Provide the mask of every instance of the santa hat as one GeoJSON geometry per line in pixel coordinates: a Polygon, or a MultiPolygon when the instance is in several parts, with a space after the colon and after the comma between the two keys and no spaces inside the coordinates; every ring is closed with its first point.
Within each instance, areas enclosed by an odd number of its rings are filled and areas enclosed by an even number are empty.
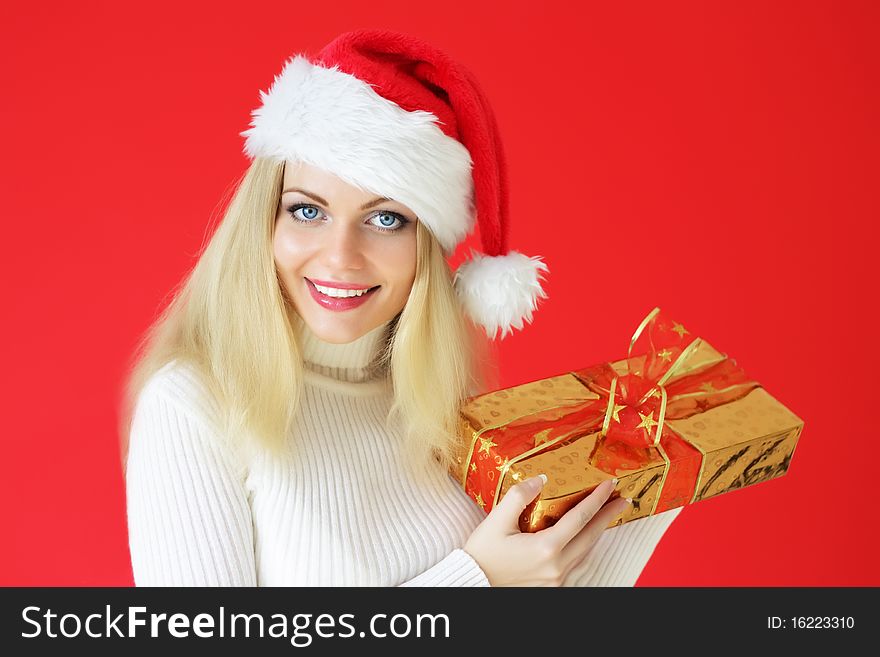
{"type": "Polygon", "coordinates": [[[247,156],[303,161],[334,174],[356,186],[408,205],[434,236],[448,257],[473,230],[475,217],[479,224],[483,254],[475,252],[455,271],[454,286],[466,313],[494,339],[499,329],[502,336],[530,321],[539,299],[546,297],[540,282],[547,267],[539,258],[508,250],[509,217],[506,166],[498,128],[489,103],[470,72],[437,48],[408,35],[382,30],[362,30],[344,33],[326,46],[314,60],[300,54],[290,57],[267,93],[260,91],[262,106],[252,112],[251,128],[239,134],[246,137],[244,151],[247,156]]]}

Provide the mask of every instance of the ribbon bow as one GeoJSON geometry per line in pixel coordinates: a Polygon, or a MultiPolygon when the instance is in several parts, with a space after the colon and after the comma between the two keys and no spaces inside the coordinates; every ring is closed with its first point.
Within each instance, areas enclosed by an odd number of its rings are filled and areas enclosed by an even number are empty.
{"type": "Polygon", "coordinates": [[[593,458],[600,449],[604,452],[605,470],[610,458],[615,469],[633,467],[628,461],[643,462],[645,448],[660,446],[667,419],[681,419],[742,397],[760,384],[749,379],[745,372],[726,356],[704,359],[693,357],[703,343],[680,324],[662,315],[659,307],[655,307],[642,321],[632,336],[626,358],[616,370],[608,363],[572,373],[604,401],[604,413],[600,435],[593,458]],[[633,352],[644,354],[633,358],[633,352]],[[608,454],[617,451],[617,458],[608,454]]]}
{"type": "Polygon", "coordinates": [[[635,446],[655,446],[659,444],[664,425],[668,396],[665,384],[675,373],[699,344],[694,338],[684,338],[691,334],[680,324],[667,320],[660,315],[660,307],[655,307],[645,318],[633,334],[627,353],[626,367],[628,371],[622,375],[615,375],[607,389],[603,385],[600,377],[592,382],[591,388],[608,400],[600,436],[610,441],[617,440],[635,446]],[[636,368],[631,357],[639,338],[644,335],[648,338],[643,372],[636,368]]]}

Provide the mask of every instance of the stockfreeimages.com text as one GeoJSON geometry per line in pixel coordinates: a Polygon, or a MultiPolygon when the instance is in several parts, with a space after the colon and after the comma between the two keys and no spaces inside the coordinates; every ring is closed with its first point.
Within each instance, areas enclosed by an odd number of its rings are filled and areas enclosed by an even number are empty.
{"type": "Polygon", "coordinates": [[[413,617],[406,614],[373,614],[362,631],[357,629],[354,614],[323,614],[301,613],[290,616],[278,613],[265,617],[261,613],[241,614],[228,614],[222,605],[215,614],[199,613],[192,617],[183,613],[147,613],[147,608],[142,606],[127,607],[124,612],[116,614],[107,604],[103,613],[93,613],[83,617],[74,613],[60,614],[34,606],[24,607],[21,617],[29,628],[20,635],[24,638],[33,638],[41,636],[71,638],[83,636],[94,638],[116,637],[133,638],[140,636],[185,638],[192,635],[201,638],[254,637],[285,638],[295,647],[305,647],[311,644],[314,638],[388,637],[401,638],[405,637],[450,638],[450,624],[447,614],[418,614],[413,617]]]}

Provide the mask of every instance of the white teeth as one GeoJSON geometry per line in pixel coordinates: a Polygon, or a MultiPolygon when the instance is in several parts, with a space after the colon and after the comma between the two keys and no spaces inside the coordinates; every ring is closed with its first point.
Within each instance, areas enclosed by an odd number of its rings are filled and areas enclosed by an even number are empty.
{"type": "Polygon", "coordinates": [[[371,289],[367,288],[359,290],[347,290],[329,287],[327,287],[313,283],[318,291],[325,295],[337,298],[345,298],[357,296],[361,296],[371,289]]]}

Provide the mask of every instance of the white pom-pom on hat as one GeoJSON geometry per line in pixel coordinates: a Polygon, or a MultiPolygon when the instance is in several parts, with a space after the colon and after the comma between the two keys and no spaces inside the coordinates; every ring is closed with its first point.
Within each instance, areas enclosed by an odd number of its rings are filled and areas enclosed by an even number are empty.
{"type": "Polygon", "coordinates": [[[524,321],[530,324],[539,299],[543,299],[547,296],[541,286],[541,273],[549,270],[539,257],[530,257],[516,251],[511,251],[504,255],[496,256],[480,255],[472,250],[470,258],[457,269],[455,275],[455,289],[466,311],[473,320],[484,328],[489,336],[494,338],[500,330],[502,339],[515,328],[522,330],[524,321]]]}

